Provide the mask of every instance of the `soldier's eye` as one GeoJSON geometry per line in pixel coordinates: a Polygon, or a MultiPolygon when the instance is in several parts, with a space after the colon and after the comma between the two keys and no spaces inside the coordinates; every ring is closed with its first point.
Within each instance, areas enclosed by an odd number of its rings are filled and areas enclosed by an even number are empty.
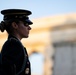
{"type": "Polygon", "coordinates": [[[29,24],[24,22],[24,26],[29,26],[29,24]]]}

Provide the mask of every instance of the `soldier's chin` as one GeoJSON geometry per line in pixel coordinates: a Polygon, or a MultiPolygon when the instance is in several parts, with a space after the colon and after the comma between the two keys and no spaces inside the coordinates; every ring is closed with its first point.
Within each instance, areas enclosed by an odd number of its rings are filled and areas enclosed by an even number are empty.
{"type": "Polygon", "coordinates": [[[28,38],[30,36],[25,36],[25,38],[28,38]]]}

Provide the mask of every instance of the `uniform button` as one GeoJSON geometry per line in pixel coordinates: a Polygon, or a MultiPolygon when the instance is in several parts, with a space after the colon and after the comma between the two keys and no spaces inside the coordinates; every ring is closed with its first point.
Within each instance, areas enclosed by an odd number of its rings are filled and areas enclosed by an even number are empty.
{"type": "Polygon", "coordinates": [[[26,68],[25,73],[26,74],[30,73],[29,72],[29,68],[26,68]]]}
{"type": "Polygon", "coordinates": [[[27,53],[25,56],[27,57],[27,53]]]}
{"type": "Polygon", "coordinates": [[[29,62],[26,63],[29,64],[29,62]]]}

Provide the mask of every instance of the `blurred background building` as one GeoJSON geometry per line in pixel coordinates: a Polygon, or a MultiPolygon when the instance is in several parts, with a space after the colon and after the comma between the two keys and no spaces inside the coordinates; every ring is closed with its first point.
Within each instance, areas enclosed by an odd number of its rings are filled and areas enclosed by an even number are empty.
{"type": "MultiPolygon", "coordinates": [[[[29,56],[30,62],[31,60],[31,65],[32,75],[75,75],[76,73],[76,59],[75,57],[76,53],[75,49],[76,51],[76,13],[70,13],[72,14],[67,14],[54,16],[50,16],[36,19],[31,20],[35,23],[31,26],[32,28],[32,30],[30,32],[29,38],[25,39],[22,39],[22,41],[23,45],[27,48],[29,56]]],[[[3,33],[0,32],[0,48],[1,48],[4,42],[7,38],[7,34],[6,31],[3,33]]]]}

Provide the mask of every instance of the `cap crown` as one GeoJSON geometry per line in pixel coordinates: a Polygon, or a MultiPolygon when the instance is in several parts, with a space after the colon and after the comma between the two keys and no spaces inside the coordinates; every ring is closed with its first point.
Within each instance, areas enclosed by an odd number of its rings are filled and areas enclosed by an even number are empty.
{"type": "Polygon", "coordinates": [[[7,10],[3,10],[2,9],[1,14],[5,15],[9,15],[20,14],[24,15],[24,14],[28,16],[28,15],[32,14],[32,12],[28,10],[18,9],[5,9],[7,10]]]}

